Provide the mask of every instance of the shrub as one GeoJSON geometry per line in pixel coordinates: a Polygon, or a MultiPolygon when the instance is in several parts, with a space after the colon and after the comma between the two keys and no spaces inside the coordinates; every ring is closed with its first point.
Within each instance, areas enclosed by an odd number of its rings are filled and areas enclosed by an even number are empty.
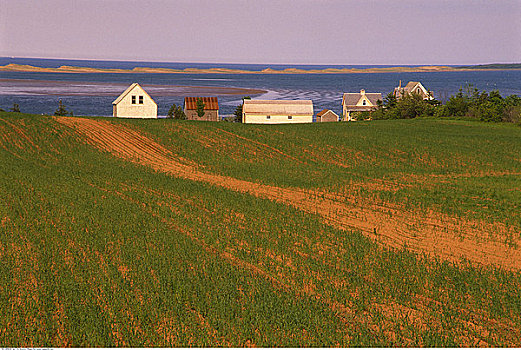
{"type": "Polygon", "coordinates": [[[20,113],[20,109],[18,104],[17,103],[13,103],[13,107],[11,108],[11,112],[20,113]]]}
{"type": "MultiPolygon", "coordinates": [[[[243,103],[241,105],[237,106],[234,112],[234,116],[233,121],[236,122],[242,122],[243,103]]],[[[245,99],[251,100],[251,98],[250,96],[247,96],[243,97],[243,100],[247,100],[245,99]]]]}
{"type": "Polygon", "coordinates": [[[386,117],[385,110],[384,111],[383,107],[372,112],[371,117],[372,120],[376,120],[387,119],[386,117]]]}
{"type": "Polygon", "coordinates": [[[438,118],[449,117],[450,115],[448,108],[444,105],[438,105],[434,110],[433,116],[436,118],[438,118]]]}
{"type": "Polygon", "coordinates": [[[185,120],[187,119],[186,115],[183,110],[181,106],[177,106],[176,104],[173,104],[170,108],[167,114],[167,117],[179,120],[185,120]]]}
{"type": "Polygon", "coordinates": [[[507,122],[513,123],[521,125],[521,105],[517,106],[507,106],[504,111],[502,117],[502,121],[507,122]]]}

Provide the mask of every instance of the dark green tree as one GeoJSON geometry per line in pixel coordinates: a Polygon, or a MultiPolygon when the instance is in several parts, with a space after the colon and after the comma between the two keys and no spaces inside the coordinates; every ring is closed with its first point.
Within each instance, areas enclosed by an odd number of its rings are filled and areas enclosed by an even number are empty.
{"type": "Polygon", "coordinates": [[[59,104],[58,108],[54,113],[55,116],[63,116],[72,115],[72,112],[70,112],[67,110],[65,105],[63,104],[61,98],[58,102],[59,104]]]}
{"type": "Polygon", "coordinates": [[[196,111],[199,118],[201,118],[203,117],[205,113],[204,108],[205,108],[205,104],[201,98],[198,98],[196,104],[196,111]]]}
{"type": "MultiPolygon", "coordinates": [[[[234,112],[234,116],[233,121],[236,122],[242,122],[242,117],[243,107],[244,103],[240,104],[242,105],[237,106],[234,112]]],[[[244,98],[243,96],[243,101],[246,100],[251,100],[251,97],[249,96],[245,96],[244,98]]]]}
{"type": "Polygon", "coordinates": [[[428,103],[423,97],[418,94],[412,93],[414,94],[406,94],[400,98],[395,107],[397,113],[395,118],[404,119],[410,119],[418,117],[425,117],[432,116],[434,112],[435,107],[428,103]]]}
{"type": "Polygon", "coordinates": [[[170,108],[167,114],[167,117],[179,120],[186,120],[187,118],[185,113],[184,112],[182,107],[175,104],[173,104],[170,108]]]}
{"type": "Polygon", "coordinates": [[[467,112],[469,108],[471,101],[468,95],[463,94],[463,90],[460,88],[459,92],[454,95],[450,97],[445,106],[446,106],[447,111],[450,116],[456,116],[460,117],[464,116],[467,112]]]}
{"type": "Polygon", "coordinates": [[[17,103],[13,103],[13,107],[11,108],[11,112],[20,113],[20,109],[18,104],[17,103]]]}
{"type": "Polygon", "coordinates": [[[181,120],[186,120],[187,118],[185,113],[182,107],[181,106],[177,106],[174,111],[174,119],[181,120]]]}
{"type": "Polygon", "coordinates": [[[397,103],[397,99],[393,92],[390,92],[384,99],[384,101],[385,107],[390,108],[395,107],[397,103]]]}
{"type": "Polygon", "coordinates": [[[177,107],[176,104],[172,104],[172,105],[169,109],[167,114],[167,118],[172,118],[174,117],[174,113],[177,107]]]}

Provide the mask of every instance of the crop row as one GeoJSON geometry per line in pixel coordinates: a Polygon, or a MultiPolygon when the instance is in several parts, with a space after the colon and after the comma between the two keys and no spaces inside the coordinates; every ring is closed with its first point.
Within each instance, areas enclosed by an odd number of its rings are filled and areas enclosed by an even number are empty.
{"type": "MultiPolygon", "coordinates": [[[[284,205],[204,184],[172,177],[116,158],[81,142],[78,136],[48,118],[1,116],[24,132],[27,139],[19,143],[3,142],[1,148],[0,214],[0,343],[12,346],[302,346],[432,346],[519,345],[521,323],[520,274],[466,263],[452,264],[402,250],[385,249],[356,231],[341,231],[325,224],[319,218],[284,205]],[[35,143],[38,147],[19,147],[23,143],[35,143]]],[[[284,153],[303,161],[309,161],[283,148],[284,153]]],[[[180,153],[189,151],[171,146],[174,152],[180,153]]],[[[271,179],[278,186],[287,184],[271,179]]]]}

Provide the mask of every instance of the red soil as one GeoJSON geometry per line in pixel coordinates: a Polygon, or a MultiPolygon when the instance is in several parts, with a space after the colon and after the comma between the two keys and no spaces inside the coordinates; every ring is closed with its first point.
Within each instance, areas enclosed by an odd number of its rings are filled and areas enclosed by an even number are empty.
{"type": "Polygon", "coordinates": [[[256,183],[221,175],[202,172],[192,165],[183,164],[167,149],[153,140],[125,126],[112,124],[106,121],[68,117],[58,117],[57,121],[72,128],[85,137],[86,142],[103,151],[107,151],[118,157],[153,168],[155,170],[183,178],[207,183],[236,191],[287,204],[304,211],[322,216],[325,222],[341,229],[357,229],[384,246],[397,248],[406,247],[412,251],[423,252],[452,261],[458,261],[463,257],[474,263],[499,266],[511,270],[519,270],[521,266],[521,241],[517,232],[513,232],[514,246],[490,238],[488,233],[495,232],[494,237],[506,237],[511,229],[500,223],[492,224],[481,221],[470,221],[436,212],[425,214],[408,212],[396,206],[384,206],[366,201],[360,203],[361,198],[341,197],[336,194],[319,192],[296,188],[284,188],[256,183]]]}
{"type": "MultiPolygon", "coordinates": [[[[141,202],[132,197],[133,193],[140,192],[167,199],[168,203],[174,207],[181,198],[174,194],[139,186],[129,186],[125,184],[120,184],[121,190],[98,188],[103,191],[114,194],[125,200],[133,203],[153,216],[170,226],[173,231],[186,236],[203,248],[207,253],[217,256],[231,264],[252,273],[271,282],[277,288],[294,292],[296,297],[310,297],[323,304],[333,311],[342,323],[350,324],[354,321],[364,324],[376,333],[383,332],[387,338],[394,342],[398,341],[395,327],[397,320],[404,320],[418,329],[426,329],[430,327],[439,328],[444,326],[438,321],[443,312],[440,308],[444,301],[434,300],[422,295],[418,295],[416,304],[412,308],[391,301],[388,305],[376,303],[371,303],[365,311],[355,310],[351,302],[347,301],[342,303],[329,297],[327,292],[316,287],[313,281],[321,281],[328,280],[338,288],[345,288],[344,281],[335,279],[330,275],[314,271],[310,274],[303,272],[310,277],[304,281],[293,279],[291,273],[286,274],[279,270],[275,275],[266,270],[263,263],[255,265],[234,255],[235,250],[231,246],[250,246],[245,242],[236,242],[223,249],[219,249],[205,242],[204,238],[193,234],[189,228],[178,226],[173,220],[169,220],[148,207],[145,202],[141,202]],[[382,318],[375,318],[374,315],[381,315],[382,318]]],[[[520,334],[514,323],[505,320],[495,320],[484,311],[464,308],[460,310],[466,318],[454,317],[454,329],[458,331],[458,337],[460,345],[468,347],[477,346],[491,346],[490,340],[496,335],[491,333],[491,329],[506,336],[505,343],[514,346],[520,334]]],[[[276,254],[258,247],[254,249],[275,261],[284,264],[292,270],[296,268],[287,256],[276,254]]],[[[401,343],[407,346],[414,345],[413,341],[401,334],[401,343]]],[[[316,248],[328,250],[328,243],[320,243],[316,248]]],[[[318,252],[309,257],[318,259],[321,255],[321,251],[318,252]]],[[[193,204],[193,199],[183,199],[193,204]]],[[[207,215],[213,215],[209,210],[207,215]]],[[[356,292],[351,295],[356,298],[356,292]]],[[[324,260],[321,264],[327,264],[324,260]]],[[[399,328],[404,331],[403,327],[399,328]]]]}
{"type": "MultiPolygon", "coordinates": [[[[0,117],[0,121],[4,122],[8,127],[10,134],[8,139],[11,143],[13,141],[13,137],[16,140],[22,139],[25,142],[31,147],[37,150],[40,150],[40,148],[24,131],[24,130],[17,125],[5,119],[1,118],[0,117]]],[[[4,129],[3,130],[2,134],[3,134],[8,131],[4,129]]],[[[19,123],[24,123],[21,121],[19,121],[19,123]]]]}

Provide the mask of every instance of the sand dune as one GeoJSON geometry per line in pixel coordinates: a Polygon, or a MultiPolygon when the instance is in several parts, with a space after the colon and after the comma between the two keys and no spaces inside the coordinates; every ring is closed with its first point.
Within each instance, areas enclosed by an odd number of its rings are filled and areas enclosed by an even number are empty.
{"type": "Polygon", "coordinates": [[[61,66],[57,68],[48,68],[16,64],[9,64],[4,66],[0,66],[0,71],[33,72],[68,73],[171,73],[212,74],[328,74],[363,73],[407,72],[428,72],[455,71],[472,70],[470,69],[460,69],[447,66],[395,67],[367,68],[344,68],[308,69],[288,68],[281,70],[267,68],[259,71],[221,68],[211,68],[207,69],[191,68],[179,69],[159,68],[137,67],[130,69],[112,69],[66,66],[61,66]]]}

